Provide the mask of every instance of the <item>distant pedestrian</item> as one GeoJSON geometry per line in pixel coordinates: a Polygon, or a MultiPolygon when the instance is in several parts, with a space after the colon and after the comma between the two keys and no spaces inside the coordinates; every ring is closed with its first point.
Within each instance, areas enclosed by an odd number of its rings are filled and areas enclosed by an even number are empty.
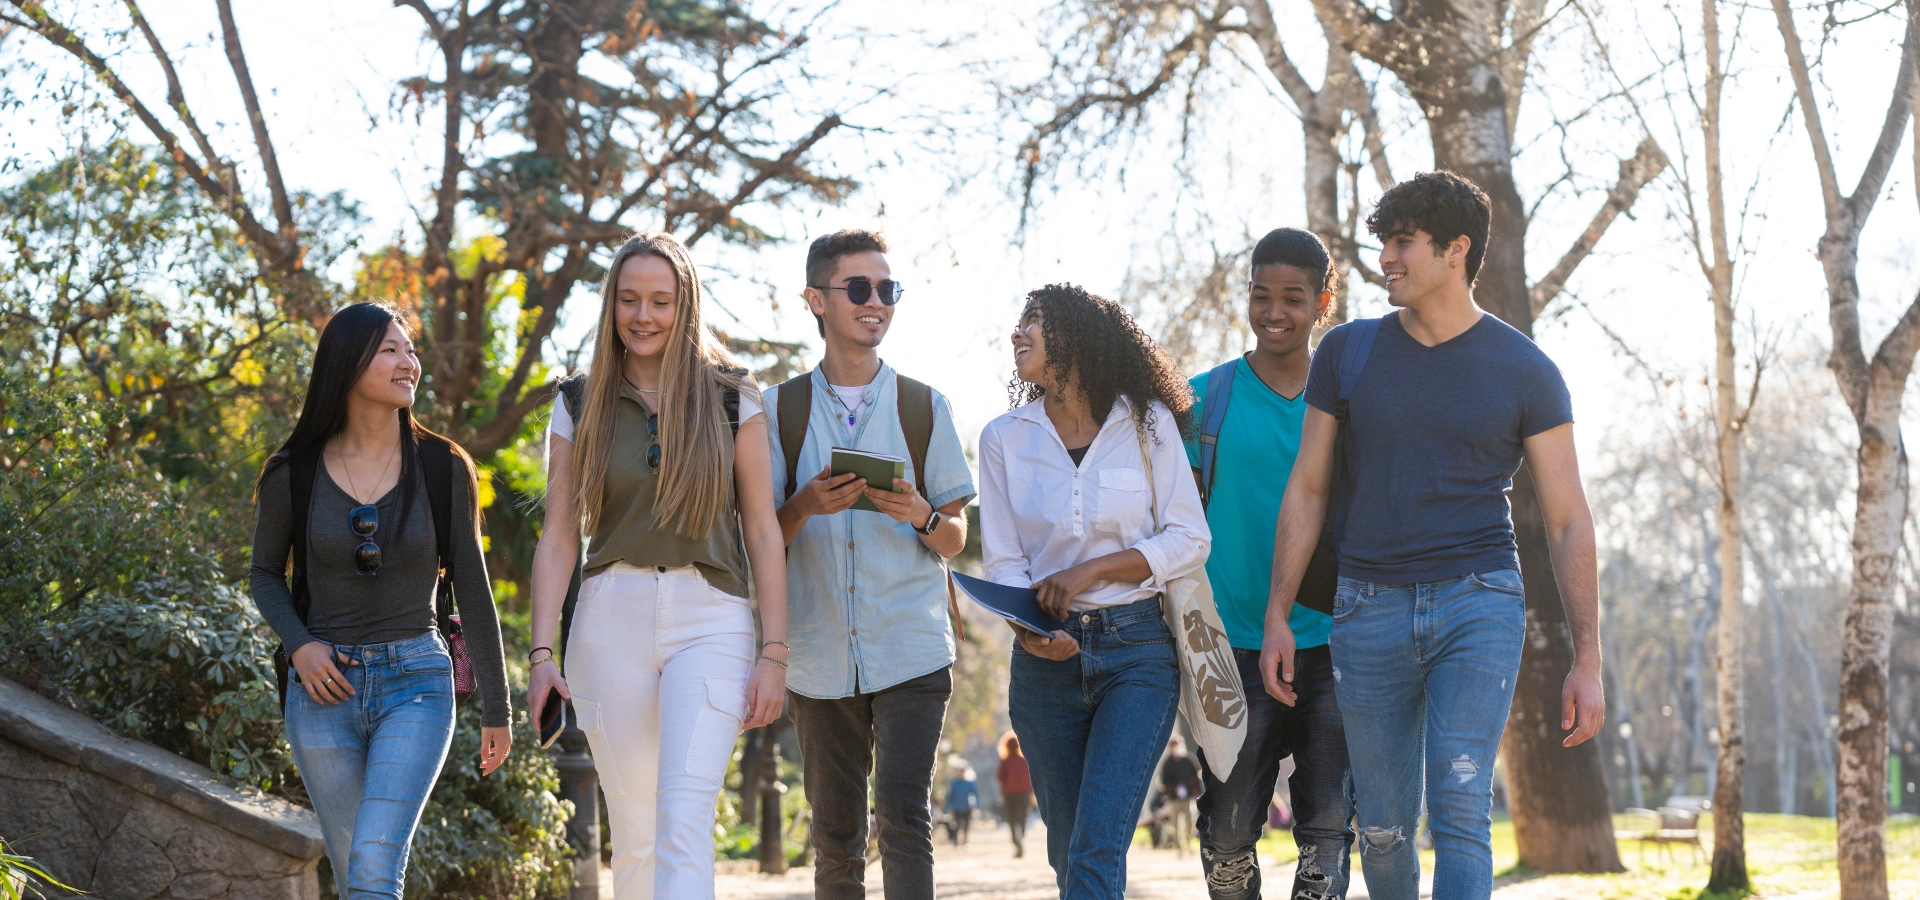
{"type": "Polygon", "coordinates": [[[1000,762],[996,772],[996,779],[1001,794],[1002,816],[1010,830],[1016,858],[1023,857],[1026,824],[1033,800],[1032,786],[1028,762],[1022,753],[1017,735],[1009,730],[1001,739],[999,747],[1000,762]]]}
{"type": "Polygon", "coordinates": [[[968,841],[972,818],[979,805],[979,794],[975,771],[969,766],[962,766],[949,783],[944,808],[953,820],[954,826],[950,836],[955,847],[965,845],[968,841]]]}
{"type": "Polygon", "coordinates": [[[1167,754],[1161,765],[1159,775],[1160,788],[1167,801],[1168,833],[1178,853],[1184,855],[1188,839],[1192,835],[1194,822],[1194,803],[1201,790],[1200,768],[1194,758],[1185,752],[1184,740],[1177,733],[1169,741],[1167,754]]]}

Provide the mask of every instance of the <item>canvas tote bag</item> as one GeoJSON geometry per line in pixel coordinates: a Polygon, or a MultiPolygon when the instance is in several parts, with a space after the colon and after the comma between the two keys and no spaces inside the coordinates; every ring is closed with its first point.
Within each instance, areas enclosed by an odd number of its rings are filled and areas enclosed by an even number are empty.
{"type": "MultiPolygon", "coordinates": [[[[1245,740],[1247,708],[1243,685],[1203,566],[1166,584],[1162,609],[1171,635],[1180,672],[1179,710],[1204,753],[1207,766],[1221,782],[1229,778],[1245,740]]],[[[1150,448],[1145,430],[1135,426],[1150,491],[1155,534],[1162,532],[1150,448]]]]}

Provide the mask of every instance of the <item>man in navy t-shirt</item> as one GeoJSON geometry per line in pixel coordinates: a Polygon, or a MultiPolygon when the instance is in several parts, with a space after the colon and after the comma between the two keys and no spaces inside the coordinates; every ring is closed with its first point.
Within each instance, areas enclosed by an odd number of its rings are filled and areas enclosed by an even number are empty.
{"type": "Polygon", "coordinates": [[[1576,656],[1562,694],[1566,746],[1590,740],[1604,722],[1593,523],[1578,475],[1569,394],[1557,368],[1528,338],[1476,306],[1471,290],[1486,249],[1491,203],[1477,185],[1450,173],[1433,171],[1397,185],[1382,196],[1367,225],[1382,244],[1380,263],[1395,312],[1373,323],[1350,323],[1327,334],[1313,359],[1306,392],[1310,406],[1277,524],[1272,587],[1261,671],[1266,688],[1278,697],[1293,663],[1287,630],[1272,611],[1290,608],[1318,540],[1334,478],[1336,434],[1344,431],[1337,556],[1339,575],[1330,640],[1337,697],[1349,746],[1367,887],[1377,900],[1418,897],[1418,858],[1413,844],[1423,780],[1435,853],[1434,898],[1487,898],[1491,891],[1490,815],[1493,762],[1511,702],[1525,635],[1525,603],[1507,492],[1523,459],[1536,485],[1576,656]],[[1356,331],[1377,326],[1364,366],[1345,401],[1345,428],[1340,427],[1342,360],[1356,331]]]}

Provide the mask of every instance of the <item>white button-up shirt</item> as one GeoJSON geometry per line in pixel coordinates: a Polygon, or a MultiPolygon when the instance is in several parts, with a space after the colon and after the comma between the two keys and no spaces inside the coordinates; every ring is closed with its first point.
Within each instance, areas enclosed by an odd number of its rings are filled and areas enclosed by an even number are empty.
{"type": "Polygon", "coordinates": [[[1131,548],[1142,552],[1152,576],[1142,583],[1098,582],[1070,602],[1070,610],[1118,606],[1154,596],[1171,580],[1203,567],[1212,536],[1171,410],[1156,402],[1152,408],[1153,429],[1147,438],[1155,484],[1150,488],[1129,403],[1120,396],[1077,467],[1038,399],[998,417],[985,427],[979,444],[981,534],[987,579],[997,583],[1025,587],[1076,564],[1131,548]],[[1152,499],[1157,493],[1162,531],[1156,535],[1152,499]]]}

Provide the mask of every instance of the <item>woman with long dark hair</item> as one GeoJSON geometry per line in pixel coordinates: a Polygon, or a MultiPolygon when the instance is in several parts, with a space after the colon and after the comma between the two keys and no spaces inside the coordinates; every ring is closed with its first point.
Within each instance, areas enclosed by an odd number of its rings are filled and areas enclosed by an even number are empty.
{"type": "Polygon", "coordinates": [[[1043,636],[1016,626],[1009,690],[1009,715],[1028,762],[1060,895],[1067,900],[1121,900],[1125,893],[1126,857],[1142,802],[1172,728],[1179,691],[1178,664],[1162,608],[1163,585],[1204,565],[1211,537],[1181,441],[1191,430],[1192,391],[1171,361],[1119,305],[1070,285],[1051,285],[1031,293],[1012,336],[1016,374],[1009,391],[1018,407],[987,424],[980,441],[981,528],[986,572],[990,581],[1036,589],[1041,607],[1066,621],[1064,628],[1043,636]]]}
{"type": "Polygon", "coordinates": [[[548,444],[546,522],[534,559],[530,710],[538,722],[552,690],[570,701],[590,744],[607,803],[612,834],[614,891],[619,900],[713,898],[713,808],[739,732],[778,719],[784,700],[787,647],[784,540],[774,510],[768,428],[759,389],[701,321],[702,285],[687,248],[668,233],[643,233],[628,240],[613,254],[602,289],[602,309],[589,372],[562,389],[576,397],[577,415],[563,398],[554,403],[548,444]],[[558,638],[562,605],[586,535],[584,574],[566,647],[558,638]],[[748,576],[758,600],[763,640],[756,649],[748,576]],[[564,653],[565,678],[554,657],[564,653]]]}
{"type": "Polygon", "coordinates": [[[482,775],[497,770],[510,749],[508,695],[497,619],[481,549],[474,463],[457,444],[420,426],[410,415],[421,367],[404,324],[389,306],[362,302],[342,309],[327,323],[316,348],[308,390],[294,432],[266,463],[256,484],[257,522],[250,573],[253,599],[282,642],[292,668],[284,713],[289,744],[321,824],[339,895],[348,900],[402,897],[412,834],[445,758],[454,728],[455,666],[438,608],[443,566],[450,572],[464,640],[482,701],[482,775]],[[448,535],[439,535],[433,501],[433,475],[450,476],[448,535]]]}

